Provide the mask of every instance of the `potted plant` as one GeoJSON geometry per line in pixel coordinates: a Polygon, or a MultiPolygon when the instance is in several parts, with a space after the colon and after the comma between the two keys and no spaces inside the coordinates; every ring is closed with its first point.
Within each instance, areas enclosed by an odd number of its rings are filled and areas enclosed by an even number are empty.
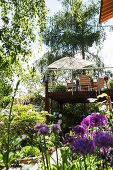
{"type": "Polygon", "coordinates": [[[113,88],[113,80],[112,78],[109,82],[109,85],[112,90],[113,88]]]}

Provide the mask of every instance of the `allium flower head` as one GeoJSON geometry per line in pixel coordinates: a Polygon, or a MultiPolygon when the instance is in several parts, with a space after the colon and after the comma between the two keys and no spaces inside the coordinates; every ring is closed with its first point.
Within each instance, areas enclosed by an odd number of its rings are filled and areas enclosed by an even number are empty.
{"type": "Polygon", "coordinates": [[[109,148],[109,147],[113,147],[113,136],[108,133],[104,131],[98,131],[97,133],[96,131],[94,135],[93,133],[93,140],[96,146],[100,147],[100,148],[104,147],[109,148]]]}
{"type": "Polygon", "coordinates": [[[73,139],[72,148],[74,153],[83,154],[93,154],[95,151],[95,146],[92,140],[90,140],[84,137],[85,138],[78,138],[74,140],[73,139]]]}
{"type": "Polygon", "coordinates": [[[86,132],[86,130],[82,125],[78,125],[74,127],[73,130],[75,134],[75,135],[80,136],[84,136],[86,132]]]}
{"type": "Polygon", "coordinates": [[[90,125],[90,115],[88,116],[82,120],[81,124],[83,127],[88,128],[90,125]]]}
{"type": "Polygon", "coordinates": [[[38,133],[39,134],[44,135],[48,135],[50,131],[50,129],[46,126],[48,125],[37,123],[35,126],[35,128],[38,133]]]}
{"type": "Polygon", "coordinates": [[[64,144],[71,144],[73,140],[73,136],[71,136],[68,132],[65,136],[64,140],[63,141],[64,144]]]}
{"type": "Polygon", "coordinates": [[[38,121],[34,127],[37,132],[40,128],[42,124],[39,122],[38,121]]]}
{"type": "Polygon", "coordinates": [[[61,132],[61,128],[60,124],[55,124],[50,128],[55,132],[60,133],[61,132]]]}
{"type": "Polygon", "coordinates": [[[92,113],[90,116],[90,126],[92,127],[105,126],[108,122],[108,120],[106,116],[102,114],[96,113],[92,113]]]}

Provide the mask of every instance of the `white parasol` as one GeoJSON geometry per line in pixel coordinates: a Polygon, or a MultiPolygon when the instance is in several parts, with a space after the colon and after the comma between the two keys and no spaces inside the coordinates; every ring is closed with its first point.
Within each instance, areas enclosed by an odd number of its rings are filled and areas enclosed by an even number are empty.
{"type": "Polygon", "coordinates": [[[65,69],[69,70],[67,69],[71,70],[75,70],[82,69],[86,67],[93,66],[95,65],[95,62],[94,62],[87,60],[76,57],[66,57],[62,58],[54,62],[48,66],[48,69],[65,69]]]}

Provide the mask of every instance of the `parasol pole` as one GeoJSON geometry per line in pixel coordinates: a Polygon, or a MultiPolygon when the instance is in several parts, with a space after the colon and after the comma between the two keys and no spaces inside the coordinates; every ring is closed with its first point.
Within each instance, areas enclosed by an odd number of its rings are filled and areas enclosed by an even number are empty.
{"type": "Polygon", "coordinates": [[[98,71],[98,92],[100,96],[100,86],[99,73],[99,68],[98,71]]]}
{"type": "Polygon", "coordinates": [[[71,71],[71,77],[72,89],[72,96],[73,94],[74,89],[73,86],[73,68],[71,71]]]}

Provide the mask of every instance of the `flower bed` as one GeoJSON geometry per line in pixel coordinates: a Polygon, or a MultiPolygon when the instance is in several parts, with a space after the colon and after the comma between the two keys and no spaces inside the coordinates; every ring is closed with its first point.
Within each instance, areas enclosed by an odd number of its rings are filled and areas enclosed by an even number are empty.
{"type": "MultiPolygon", "coordinates": [[[[1,148],[0,161],[2,168],[7,167],[7,170],[13,165],[18,166],[16,165],[28,166],[30,167],[32,163],[37,166],[39,170],[100,170],[98,169],[107,170],[111,170],[113,166],[113,118],[113,114],[111,102],[108,102],[108,96],[105,94],[100,96],[102,100],[103,95],[104,97],[104,102],[106,98],[106,102],[104,108],[102,103],[98,104],[100,112],[96,112],[90,113],[87,117],[83,118],[79,125],[72,126],[69,133],[64,134],[62,122],[53,124],[49,122],[45,123],[46,122],[37,122],[35,117],[33,113],[32,113],[27,116],[24,115],[24,120],[21,115],[18,120],[21,118],[21,128],[17,128],[20,126],[15,126],[15,118],[14,116],[10,123],[11,128],[9,132],[10,136],[9,145],[5,145],[4,141],[8,142],[4,137],[6,133],[7,123],[7,117],[0,122],[1,130],[1,148]],[[10,146],[7,152],[5,152],[6,146],[10,146]],[[30,115],[32,116],[29,121],[30,115]],[[21,132],[21,136],[19,133],[16,132],[21,132]],[[21,131],[16,131],[21,129],[21,131]]],[[[37,121],[42,120],[41,118],[37,121]]]]}
{"type": "Polygon", "coordinates": [[[44,124],[37,123],[35,127],[35,129],[37,133],[37,135],[40,135],[40,144],[42,156],[42,167],[40,168],[46,167],[44,168],[48,170],[51,169],[55,169],[55,167],[58,169],[62,169],[66,170],[70,168],[70,169],[77,170],[81,169],[84,170],[90,169],[94,170],[101,169],[109,170],[112,169],[113,165],[113,133],[111,125],[112,118],[111,121],[106,115],[98,113],[93,113],[88,116],[82,120],[81,124],[74,127],[72,129],[70,132],[63,137],[61,136],[62,132],[61,129],[60,124],[55,124],[51,126],[48,126],[44,124]],[[51,146],[50,145],[54,146],[56,155],[55,159],[53,164],[51,164],[51,155],[48,150],[49,150],[51,146]],[[58,150],[60,150],[60,155],[58,151],[58,150]]]}

